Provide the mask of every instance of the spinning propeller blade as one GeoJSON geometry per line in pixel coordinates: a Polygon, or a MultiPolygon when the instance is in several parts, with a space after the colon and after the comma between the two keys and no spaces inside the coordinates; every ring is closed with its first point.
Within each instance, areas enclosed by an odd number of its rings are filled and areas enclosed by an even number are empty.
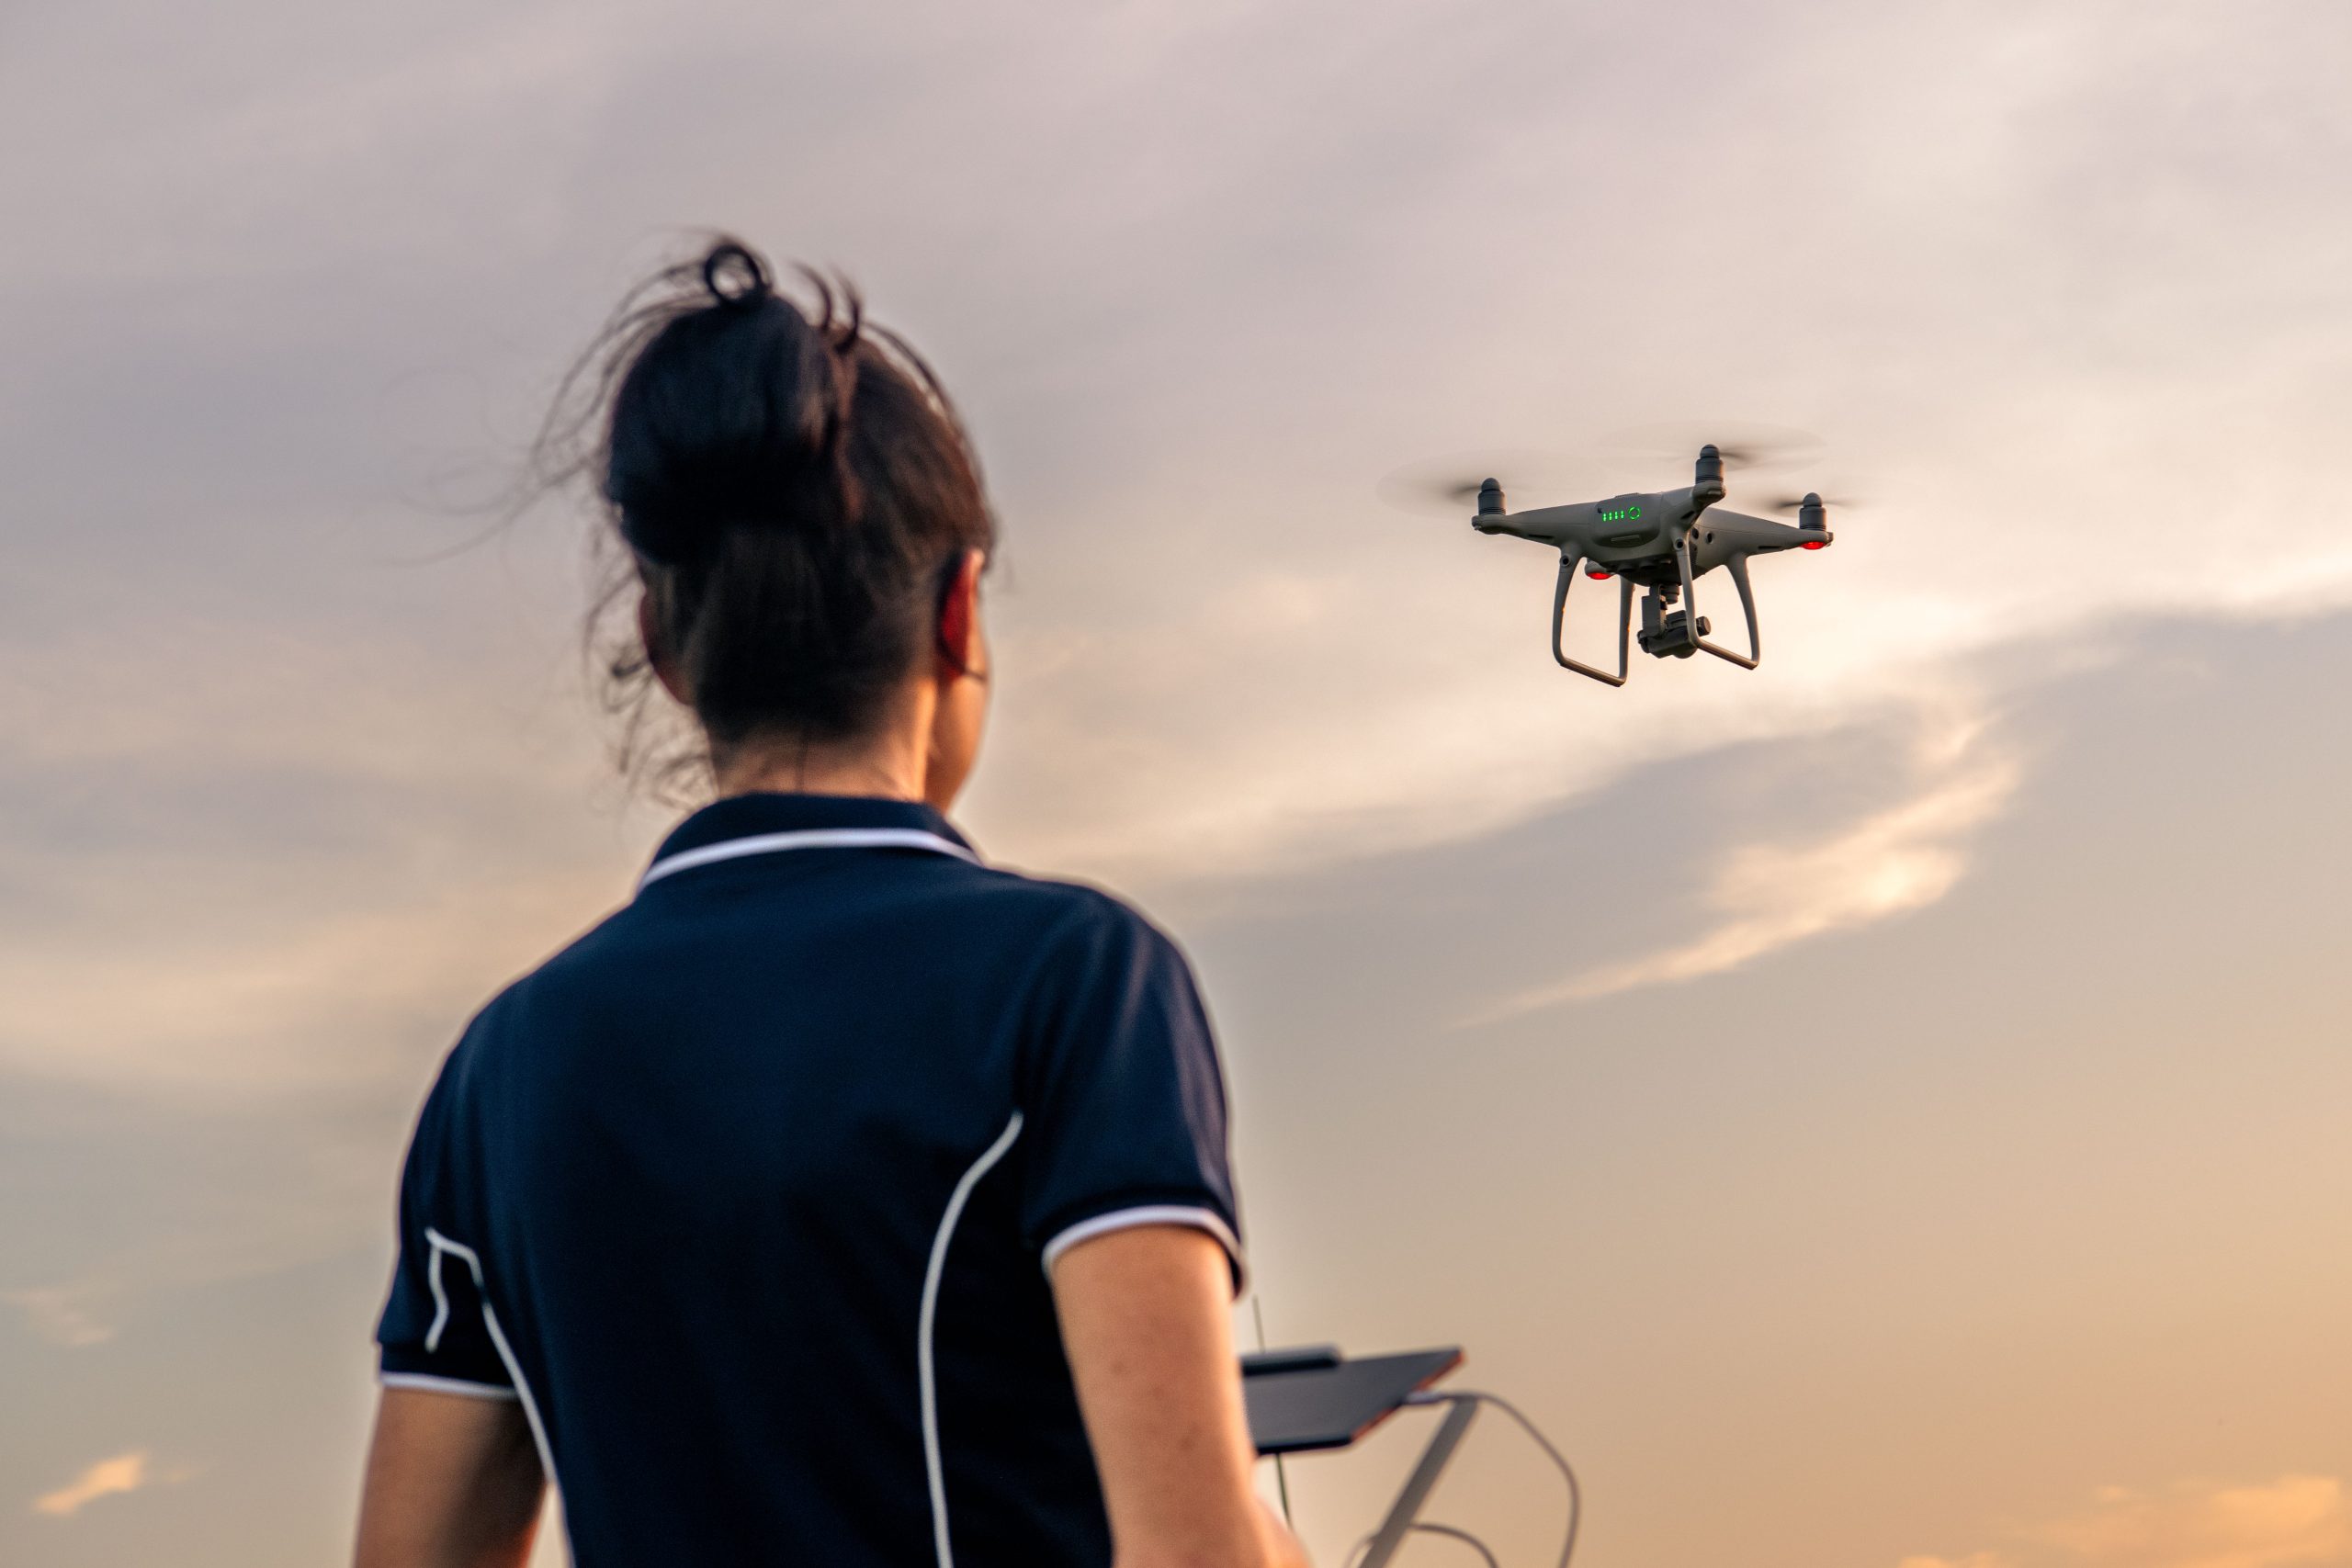
{"type": "Polygon", "coordinates": [[[1763,468],[1785,467],[1817,457],[1826,447],[1821,438],[1803,430],[1747,421],[1676,422],[1622,429],[1601,439],[1602,448],[1645,465],[1662,463],[1687,465],[1694,459],[1702,446],[1714,445],[1728,468],[1763,468]]]}
{"type": "Polygon", "coordinates": [[[1461,517],[1476,511],[1480,485],[1489,477],[1497,479],[1514,504],[1553,504],[1589,493],[1604,493],[1611,488],[1589,465],[1557,452],[1521,449],[1465,452],[1410,464],[1391,472],[1378,482],[1375,492],[1385,503],[1399,511],[1426,515],[1461,517]]]}
{"type": "Polygon", "coordinates": [[[1861,503],[1853,498],[1846,496],[1825,496],[1813,492],[1803,495],[1779,497],[1758,503],[1766,510],[1778,513],[1792,513],[1801,510],[1809,498],[1826,508],[1843,512],[1856,509],[1861,503]]]}

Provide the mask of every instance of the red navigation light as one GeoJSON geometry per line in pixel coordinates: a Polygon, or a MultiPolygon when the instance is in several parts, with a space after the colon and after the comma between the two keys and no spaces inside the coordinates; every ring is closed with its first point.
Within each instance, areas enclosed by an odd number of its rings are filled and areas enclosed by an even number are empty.
{"type": "Polygon", "coordinates": [[[1829,541],[1824,540],[1804,542],[1802,547],[1807,550],[1817,550],[1825,547],[1829,541]]]}
{"type": "Polygon", "coordinates": [[[1589,578],[1598,581],[1608,580],[1612,574],[1607,570],[1598,566],[1588,566],[1587,572],[1589,578]]]}

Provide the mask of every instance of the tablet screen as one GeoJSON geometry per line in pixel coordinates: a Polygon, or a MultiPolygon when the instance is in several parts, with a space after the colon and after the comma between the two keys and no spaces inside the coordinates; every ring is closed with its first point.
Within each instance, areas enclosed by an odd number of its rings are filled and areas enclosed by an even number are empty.
{"type": "Polygon", "coordinates": [[[1264,1455],[1347,1447],[1397,1408],[1408,1394],[1431,1384],[1459,1365],[1464,1358],[1458,1347],[1298,1367],[1252,1367],[1245,1370],[1243,1389],[1251,1435],[1259,1454],[1264,1455]]]}

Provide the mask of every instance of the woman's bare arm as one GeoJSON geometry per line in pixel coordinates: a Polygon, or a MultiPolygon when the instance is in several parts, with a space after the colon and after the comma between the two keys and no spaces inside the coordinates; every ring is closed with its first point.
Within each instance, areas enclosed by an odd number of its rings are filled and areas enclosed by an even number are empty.
{"type": "Polygon", "coordinates": [[[1074,1245],[1056,1261],[1053,1281],[1065,1347],[1106,1497],[1117,1568],[1305,1568],[1299,1544],[1259,1500],[1250,1479],[1255,1454],[1248,1436],[1230,1322],[1231,1279],[1225,1252],[1214,1238],[1191,1227],[1151,1225],[1114,1231],[1074,1245]]]}
{"type": "Polygon", "coordinates": [[[528,1556],[544,1489],[544,1477],[528,1426],[517,1402],[392,1386],[382,1391],[367,1470],[355,1560],[356,1568],[517,1568],[528,1556]]]}

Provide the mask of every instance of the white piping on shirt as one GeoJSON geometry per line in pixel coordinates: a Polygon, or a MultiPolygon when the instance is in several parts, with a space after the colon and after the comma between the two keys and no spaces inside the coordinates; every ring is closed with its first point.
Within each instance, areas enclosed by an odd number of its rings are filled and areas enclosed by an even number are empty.
{"type": "Polygon", "coordinates": [[[441,1254],[445,1251],[459,1257],[469,1267],[474,1281],[485,1327],[511,1379],[529,1427],[548,1483],[557,1485],[556,1470],[543,1421],[524,1373],[488,1297],[482,1267],[477,1252],[427,1226],[424,1234],[434,1253],[429,1273],[441,1311],[436,1314],[436,1326],[447,1318],[447,1300],[440,1289],[438,1272],[441,1254]]]}
{"type": "Polygon", "coordinates": [[[435,1303],[435,1311],[424,1340],[424,1348],[427,1353],[435,1352],[449,1320],[450,1307],[441,1276],[442,1249],[436,1245],[429,1247],[428,1281],[431,1292],[435,1303]]]}
{"type": "Polygon", "coordinates": [[[1101,1214],[1073,1224],[1054,1235],[1043,1248],[1043,1265],[1049,1276],[1057,1258],[1080,1242],[1122,1229],[1151,1225],[1178,1225],[1202,1229],[1218,1241],[1230,1258],[1237,1276],[1236,1290],[1238,1297],[1247,1268],[1238,1237],[1221,1216],[1204,1206],[1159,1204],[1136,1206],[1101,1214]]]}
{"type": "Polygon", "coordinates": [[[746,836],[674,853],[654,862],[639,879],[639,890],[657,880],[679,872],[743,856],[781,851],[817,848],[910,848],[947,854],[978,864],[978,856],[961,844],[927,829],[898,828],[848,828],[776,832],[746,836]]]}
{"type": "Polygon", "coordinates": [[[918,1364],[922,1427],[938,1568],[953,1568],[939,1429],[933,1343],[938,1295],[944,1267],[955,1228],[976,1184],[1006,1155],[1023,1129],[1023,1116],[1016,1111],[994,1143],[968,1168],[953,1190],[933,1245],[924,1279],[919,1315],[918,1364]]]}
{"type": "Polygon", "coordinates": [[[514,1401],[519,1397],[514,1388],[429,1374],[392,1371],[385,1371],[379,1374],[379,1385],[389,1388],[408,1388],[496,1401],[514,1401]]]}

